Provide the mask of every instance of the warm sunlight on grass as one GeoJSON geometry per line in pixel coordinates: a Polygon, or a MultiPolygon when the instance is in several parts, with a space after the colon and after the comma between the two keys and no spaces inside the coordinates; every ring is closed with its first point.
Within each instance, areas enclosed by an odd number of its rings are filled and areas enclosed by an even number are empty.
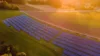
{"type": "Polygon", "coordinates": [[[100,13],[98,12],[92,12],[88,13],[84,13],[86,14],[80,13],[77,14],[77,18],[76,23],[78,22],[80,24],[84,25],[88,25],[90,27],[96,28],[100,27],[100,22],[99,24],[100,18],[99,20],[100,16],[100,13]]]}
{"type": "Polygon", "coordinates": [[[3,11],[5,10],[0,10],[0,40],[3,40],[7,42],[7,44],[11,44],[15,46],[18,50],[18,51],[22,51],[26,53],[27,55],[28,56],[56,56],[57,55],[58,56],[60,54],[58,53],[62,54],[62,52],[55,52],[54,49],[55,48],[60,51],[60,48],[52,44],[48,44],[48,42],[47,42],[43,40],[42,39],[43,43],[42,44],[40,40],[40,43],[39,40],[35,39],[35,38],[28,35],[28,34],[21,30],[22,31],[15,31],[17,30],[13,28],[15,27],[9,26],[11,27],[7,27],[3,22],[4,19],[5,21],[5,19],[20,15],[24,14],[24,13],[17,11],[11,11],[7,10],[3,11]]]}
{"type": "MultiPolygon", "coordinates": [[[[98,12],[69,12],[61,13],[63,12],[59,12],[51,14],[58,19],[55,19],[57,22],[63,22],[61,23],[65,22],[69,22],[67,21],[74,23],[74,24],[78,24],[90,27],[95,28],[96,28],[100,27],[100,21],[99,23],[100,19],[99,20],[100,16],[100,13],[98,12]]],[[[52,20],[50,21],[54,21],[54,19],[50,19],[52,20]]]]}

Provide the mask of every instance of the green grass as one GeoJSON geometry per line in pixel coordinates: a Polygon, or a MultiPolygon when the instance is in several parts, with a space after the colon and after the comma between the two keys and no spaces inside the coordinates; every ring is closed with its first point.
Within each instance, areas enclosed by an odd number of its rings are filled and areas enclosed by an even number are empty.
{"type": "Polygon", "coordinates": [[[85,37],[87,38],[86,34],[87,35],[93,36],[93,38],[88,36],[88,38],[93,40],[100,41],[99,36],[100,38],[100,33],[99,35],[100,29],[99,31],[100,27],[100,12],[92,11],[90,12],[59,12],[51,13],[49,17],[53,16],[51,17],[53,18],[47,19],[49,20],[55,24],[59,26],[64,27],[67,29],[71,29],[66,31],[68,32],[66,33],[70,33],[78,36],[85,37]],[[75,31],[77,32],[72,32],[75,31]],[[78,32],[80,33],[75,33],[78,32]],[[71,30],[73,31],[70,31],[71,30]]]}
{"type": "Polygon", "coordinates": [[[16,11],[8,10],[0,10],[0,19],[3,20],[7,18],[11,18],[10,17],[22,14],[24,13],[19,13],[21,12],[14,10],[16,11]]]}
{"type": "Polygon", "coordinates": [[[100,18],[99,20],[100,16],[100,12],[92,12],[88,13],[79,13],[75,14],[78,16],[76,18],[78,19],[74,21],[76,22],[74,23],[78,23],[78,24],[90,27],[95,28],[100,28],[100,22],[99,24],[100,18]]]}
{"type": "Polygon", "coordinates": [[[43,40],[39,41],[34,38],[30,36],[26,33],[22,31],[19,32],[17,31],[12,27],[8,27],[3,23],[3,19],[4,20],[11,17],[23,14],[24,13],[22,13],[18,11],[8,11],[0,10],[0,40],[3,40],[7,42],[5,43],[11,44],[15,46],[19,52],[24,52],[28,55],[26,56],[61,56],[62,50],[61,48],[54,45],[50,43],[48,44],[49,43],[43,40]],[[56,49],[58,51],[53,51],[56,49]]]}
{"type": "MultiPolygon", "coordinates": [[[[82,25],[86,27],[96,28],[100,28],[100,22],[99,24],[100,20],[100,12],[83,12],[85,13],[79,12],[68,12],[62,13],[63,12],[59,13],[53,13],[52,15],[57,18],[57,19],[54,19],[58,21],[56,22],[62,22],[60,21],[64,22],[68,21],[74,24],[77,24],[82,25]],[[60,19],[58,19],[58,18],[59,18],[60,19]],[[63,20],[62,21],[62,19],[63,19],[63,20]]],[[[51,20],[53,20],[52,18],[51,20]]]]}

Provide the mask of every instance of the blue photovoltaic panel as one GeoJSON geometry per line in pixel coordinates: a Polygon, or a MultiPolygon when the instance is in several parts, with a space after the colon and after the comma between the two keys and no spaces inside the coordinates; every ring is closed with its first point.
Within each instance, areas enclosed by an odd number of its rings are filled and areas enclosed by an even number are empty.
{"type": "MultiPolygon", "coordinates": [[[[77,50],[74,48],[67,46],[64,45],[64,44],[57,42],[53,42],[54,44],[63,48],[66,50],[68,50],[73,53],[76,53],[77,55],[78,56],[90,56],[90,55],[78,50],[77,50]]],[[[70,43],[70,45],[71,45],[71,44],[70,43]]]]}
{"type": "MultiPolygon", "coordinates": [[[[55,39],[53,43],[56,45],[57,45],[65,49],[66,51],[67,48],[66,47],[74,48],[75,49],[81,52],[83,52],[83,53],[82,55],[74,51],[74,53],[75,53],[82,56],[84,54],[88,54],[87,55],[92,56],[100,56],[100,48],[99,50],[100,46],[99,48],[100,44],[100,43],[93,41],[85,38],[77,37],[79,36],[69,34],[64,32],[65,33],[63,33],[55,39]]],[[[65,55],[64,52],[63,55],[65,55]]],[[[85,56],[86,56],[86,55],[85,55],[85,56]]]]}
{"type": "Polygon", "coordinates": [[[63,54],[62,56],[78,56],[78,55],[67,50],[65,50],[64,49],[63,54]]]}
{"type": "Polygon", "coordinates": [[[82,38],[78,36],[72,35],[71,37],[71,34],[63,33],[57,38],[64,39],[62,38],[67,39],[68,39],[78,43],[82,43],[81,44],[90,46],[95,48],[100,49],[100,46],[99,48],[100,44],[100,43],[87,39],[86,38],[82,38]],[[63,36],[63,34],[64,34],[64,35],[63,36]]]}
{"type": "Polygon", "coordinates": [[[89,54],[94,56],[99,55],[100,51],[98,52],[90,50],[91,49],[84,48],[81,46],[76,45],[72,43],[63,41],[57,40],[56,41],[56,42],[61,43],[66,46],[69,46],[76,49],[89,54]],[[80,47],[80,48],[79,49],[79,47],[80,47]]]}
{"type": "Polygon", "coordinates": [[[8,19],[7,20],[16,30],[20,31],[20,29],[12,20],[8,19]]]}
{"type": "MultiPolygon", "coordinates": [[[[48,41],[58,34],[60,32],[58,30],[54,29],[51,27],[36,20],[33,20],[33,19],[29,17],[24,15],[20,15],[20,16],[13,17],[6,20],[9,20],[9,22],[15,29],[20,30],[21,30],[27,33],[31,36],[35,37],[35,35],[37,39],[43,38],[44,39],[47,41],[48,41]],[[37,38],[37,36],[38,36],[38,37],[37,38]]],[[[9,26],[9,25],[8,24],[8,26],[9,26]]]]}
{"type": "Polygon", "coordinates": [[[93,47],[85,44],[79,41],[80,42],[76,42],[76,41],[65,38],[60,38],[57,40],[62,41],[64,41],[66,43],[67,42],[73,44],[77,46],[82,47],[85,49],[85,48],[89,49],[94,52],[100,53],[100,50],[93,47]]]}
{"type": "Polygon", "coordinates": [[[82,43],[73,41],[74,40],[64,39],[66,38],[62,39],[59,39],[57,40],[62,41],[66,43],[67,42],[75,45],[84,49],[89,49],[91,51],[98,53],[100,53],[100,50],[95,48],[91,46],[86,45],[82,43]]]}
{"type": "Polygon", "coordinates": [[[11,26],[6,19],[5,21],[4,19],[4,22],[8,27],[11,26]]]}

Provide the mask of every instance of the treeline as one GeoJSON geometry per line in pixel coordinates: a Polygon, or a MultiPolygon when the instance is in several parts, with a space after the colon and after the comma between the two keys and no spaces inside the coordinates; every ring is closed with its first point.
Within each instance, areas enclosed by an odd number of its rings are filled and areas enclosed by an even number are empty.
{"type": "MultiPolygon", "coordinates": [[[[75,2],[78,3],[80,3],[80,5],[74,5],[76,4],[74,3],[72,4],[66,4],[65,7],[68,8],[73,8],[77,10],[77,9],[81,10],[79,9],[89,10],[87,9],[91,10],[96,9],[94,8],[100,7],[100,0],[80,0],[79,2],[75,2]]],[[[25,0],[5,0],[10,3],[24,4],[28,3],[33,4],[46,5],[44,4],[49,5],[50,5],[56,8],[58,8],[62,7],[62,3],[60,2],[63,0],[29,0],[31,1],[25,0]]],[[[67,3],[66,1],[65,3],[67,3]]]]}
{"type": "Polygon", "coordinates": [[[73,3],[69,4],[71,3],[67,4],[67,2],[65,6],[64,4],[64,8],[69,9],[71,8],[77,10],[95,10],[96,8],[100,8],[100,0],[80,0],[80,1],[73,3]]]}
{"type": "Polygon", "coordinates": [[[2,0],[8,2],[9,3],[13,3],[20,4],[24,4],[28,1],[26,0],[2,0]]]}
{"type": "MultiPolygon", "coordinates": [[[[87,9],[92,10],[97,7],[100,7],[100,0],[81,0],[75,3],[69,4],[67,4],[67,2],[65,2],[66,4],[65,7],[69,8],[80,9],[89,10],[87,9]],[[80,3],[80,5],[75,5],[79,3],[80,3]]],[[[28,2],[31,4],[47,4],[52,6],[58,8],[62,7],[62,2],[61,1],[63,0],[32,0],[28,2]]]]}
{"type": "Polygon", "coordinates": [[[18,5],[7,3],[9,2],[3,1],[0,3],[0,9],[5,10],[18,10],[20,9],[16,6],[18,5]]]}
{"type": "Polygon", "coordinates": [[[59,0],[32,0],[27,3],[33,4],[44,5],[50,5],[57,8],[61,7],[61,1],[59,0]]]}
{"type": "Polygon", "coordinates": [[[28,3],[33,4],[39,4],[43,5],[44,4],[48,4],[48,0],[30,0],[32,1],[28,1],[28,3]]]}

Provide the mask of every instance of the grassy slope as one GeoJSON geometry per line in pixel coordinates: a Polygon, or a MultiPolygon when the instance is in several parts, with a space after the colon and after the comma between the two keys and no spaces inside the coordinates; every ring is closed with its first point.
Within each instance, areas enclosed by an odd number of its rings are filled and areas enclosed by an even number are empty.
{"type": "Polygon", "coordinates": [[[79,22],[79,24],[80,24],[94,28],[100,28],[100,22],[99,24],[100,18],[100,12],[92,12],[88,13],[77,13],[78,18],[77,16],[78,20],[75,22],[79,22]]]}
{"type": "Polygon", "coordinates": [[[18,15],[23,14],[18,12],[18,11],[0,11],[0,40],[4,40],[8,42],[6,43],[13,44],[19,51],[23,51],[27,53],[27,56],[57,56],[55,55],[60,56],[61,52],[62,51],[55,52],[54,49],[57,48],[55,49],[60,50],[60,48],[55,46],[52,44],[48,44],[44,41],[43,40],[39,41],[38,41],[27,34],[22,31],[19,32],[17,31],[12,27],[7,27],[2,21],[7,18],[18,15]]]}
{"type": "Polygon", "coordinates": [[[87,27],[98,28],[100,28],[100,22],[99,24],[100,18],[100,12],[89,12],[85,13],[77,12],[73,13],[75,12],[71,12],[69,13],[57,13],[51,14],[54,16],[58,18],[61,18],[61,19],[57,19],[58,21],[62,21],[62,20],[63,17],[63,21],[67,21],[66,20],[75,24],[79,24],[87,27]]]}

